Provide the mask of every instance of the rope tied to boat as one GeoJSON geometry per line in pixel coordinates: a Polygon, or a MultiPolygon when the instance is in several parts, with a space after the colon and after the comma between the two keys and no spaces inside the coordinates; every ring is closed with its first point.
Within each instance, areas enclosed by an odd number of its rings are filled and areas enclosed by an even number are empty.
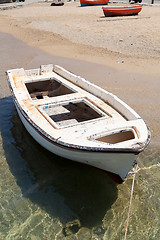
{"type": "Polygon", "coordinates": [[[131,207],[132,202],[133,192],[134,188],[135,176],[137,172],[138,166],[137,162],[134,170],[135,171],[130,172],[131,176],[133,174],[132,186],[131,190],[130,199],[129,205],[128,214],[127,218],[126,223],[125,233],[124,240],[126,240],[128,227],[129,220],[131,207]]]}

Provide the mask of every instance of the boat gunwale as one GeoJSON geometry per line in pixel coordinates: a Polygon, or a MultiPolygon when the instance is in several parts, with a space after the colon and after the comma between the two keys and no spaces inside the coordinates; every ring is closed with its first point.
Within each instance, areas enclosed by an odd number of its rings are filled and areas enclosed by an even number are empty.
{"type": "MultiPolygon", "coordinates": [[[[95,147],[88,147],[71,144],[67,144],[61,141],[60,142],[60,138],[56,139],[49,135],[39,127],[29,118],[26,112],[22,109],[17,100],[15,96],[13,95],[14,100],[17,107],[22,115],[25,119],[36,132],[40,135],[46,140],[53,144],[53,145],[57,145],[59,147],[63,148],[67,150],[78,151],[76,152],[86,151],[102,153],[106,153],[127,154],[133,154],[137,155],[138,154],[149,144],[150,140],[150,134],[148,134],[148,138],[145,145],[140,149],[133,149],[127,148],[127,150],[122,148],[114,148],[114,146],[111,150],[111,148],[105,148],[99,147],[101,148],[95,147]]],[[[147,128],[149,131],[148,125],[147,128]]]]}
{"type": "Polygon", "coordinates": [[[134,6],[102,6],[102,9],[107,10],[129,10],[136,9],[140,9],[144,6],[142,5],[136,5],[134,6]]]}
{"type": "MultiPolygon", "coordinates": [[[[11,74],[11,70],[9,70],[7,71],[8,75],[8,79],[10,88],[13,95],[14,100],[16,104],[16,105],[27,122],[29,122],[32,127],[34,127],[35,130],[46,139],[52,143],[62,147],[64,148],[64,147],[71,150],[71,147],[74,151],[75,149],[78,151],[91,151],[96,152],[115,153],[130,153],[137,154],[143,150],[148,144],[150,140],[150,136],[151,136],[149,128],[145,122],[142,118],[136,118],[138,119],[142,119],[147,128],[148,134],[148,136],[146,140],[141,144],[138,141],[134,148],[126,147],[128,148],[122,148],[114,147],[114,144],[112,148],[103,147],[85,146],[76,145],[71,143],[67,143],[62,141],[60,141],[60,138],[56,139],[44,131],[29,117],[25,111],[21,106],[14,92],[14,90],[12,87],[11,80],[9,75],[11,74]]],[[[118,98],[121,101],[126,105],[132,110],[135,112],[133,109],[128,106],[128,105],[118,98]]],[[[113,96],[115,96],[114,95],[104,90],[106,92],[113,96]]],[[[91,85],[92,85],[96,86],[96,85],[91,83],[91,85]]],[[[59,74],[62,78],[63,76],[59,74]]],[[[80,76],[75,75],[75,76],[79,77],[80,76]]],[[[97,86],[98,88],[102,89],[101,88],[97,86]]],[[[13,77],[12,75],[12,79],[13,81],[13,77]]],[[[86,81],[88,80],[83,79],[86,81]]],[[[56,74],[58,74],[57,71],[56,74]]],[[[137,113],[136,114],[139,116],[137,113]]],[[[111,145],[113,144],[108,144],[111,145]]]]}
{"type": "Polygon", "coordinates": [[[96,6],[107,5],[109,2],[109,0],[80,0],[81,7],[86,6],[96,6]]]}
{"type": "Polygon", "coordinates": [[[97,85],[91,82],[90,82],[84,78],[77,75],[63,68],[58,65],[55,65],[54,68],[54,72],[61,77],[62,77],[72,83],[73,83],[73,79],[67,79],[70,76],[72,78],[72,77],[76,79],[77,78],[81,80],[81,84],[80,84],[76,82],[77,86],[84,89],[84,90],[100,99],[106,103],[107,105],[111,107],[121,115],[126,121],[130,121],[131,120],[128,115],[127,117],[125,112],[125,114],[121,112],[119,108],[118,110],[117,103],[115,107],[113,102],[112,104],[110,101],[114,99],[114,103],[115,101],[119,104],[133,116],[131,117],[135,119],[133,120],[142,119],[139,114],[126,103],[118,97],[112,93],[111,93],[97,85]],[[101,92],[96,93],[96,94],[91,91],[91,89],[86,89],[86,85],[99,91],[101,92]],[[106,95],[110,97],[107,100],[103,98],[105,97],[106,95]],[[65,76],[67,75],[65,74],[69,75],[69,76],[65,76]]]}

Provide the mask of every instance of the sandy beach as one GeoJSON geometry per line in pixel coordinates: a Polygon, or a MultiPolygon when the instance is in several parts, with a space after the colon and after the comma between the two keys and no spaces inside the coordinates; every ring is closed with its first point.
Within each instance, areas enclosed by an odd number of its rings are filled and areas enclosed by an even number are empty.
{"type": "Polygon", "coordinates": [[[160,6],[143,6],[142,12],[137,16],[109,18],[104,17],[101,6],[87,7],[80,7],[80,2],[67,2],[63,7],[53,6],[49,3],[38,3],[25,6],[0,12],[0,31],[9,33],[18,38],[26,42],[31,46],[39,48],[49,54],[56,56],[78,59],[105,65],[121,70],[132,71],[153,76],[159,76],[160,74],[159,68],[160,64],[159,58],[160,56],[160,14],[159,16],[160,6]],[[118,64],[122,62],[124,64],[118,64]]]}

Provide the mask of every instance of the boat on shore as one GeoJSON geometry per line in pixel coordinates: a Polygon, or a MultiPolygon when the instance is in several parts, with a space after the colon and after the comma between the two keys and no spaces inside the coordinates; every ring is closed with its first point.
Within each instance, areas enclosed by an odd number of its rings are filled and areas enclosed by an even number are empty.
{"type": "Polygon", "coordinates": [[[106,17],[121,16],[137,15],[142,9],[142,6],[144,5],[133,5],[129,6],[110,6],[102,7],[103,12],[106,17]]]}
{"type": "Polygon", "coordinates": [[[80,0],[81,7],[82,6],[91,6],[100,5],[104,5],[108,4],[109,0],[80,0]]]}
{"type": "Polygon", "coordinates": [[[143,151],[150,141],[150,132],[144,120],[131,108],[117,97],[92,83],[66,70],[59,66],[50,64],[48,65],[41,65],[39,69],[25,70],[23,68],[8,70],[6,73],[9,84],[17,111],[22,122],[29,133],[39,144],[51,152],[65,158],[89,165],[111,173],[115,178],[117,182],[122,182],[127,176],[136,158],[136,155],[143,151]]]}

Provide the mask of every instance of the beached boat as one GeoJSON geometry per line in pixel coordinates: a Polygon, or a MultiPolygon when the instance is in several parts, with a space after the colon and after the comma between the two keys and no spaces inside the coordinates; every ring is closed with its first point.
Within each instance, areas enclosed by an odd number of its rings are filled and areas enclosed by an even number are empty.
{"type": "Polygon", "coordinates": [[[82,6],[91,6],[100,5],[104,5],[108,4],[109,0],[80,0],[81,7],[82,6]]]}
{"type": "Polygon", "coordinates": [[[52,0],[51,6],[63,6],[65,1],[66,0],[52,0]]]}
{"type": "Polygon", "coordinates": [[[130,6],[110,6],[102,7],[104,14],[106,17],[119,16],[123,16],[136,15],[142,10],[142,6],[144,5],[132,5],[130,6]]]}
{"type": "Polygon", "coordinates": [[[41,65],[39,69],[25,70],[23,68],[10,70],[7,71],[7,77],[18,113],[26,129],[36,141],[49,151],[68,159],[91,165],[111,173],[120,181],[125,179],[133,164],[137,154],[141,152],[148,145],[150,138],[150,132],[144,120],[131,108],[117,97],[88,81],[60,67],[51,65],[41,65]]]}

